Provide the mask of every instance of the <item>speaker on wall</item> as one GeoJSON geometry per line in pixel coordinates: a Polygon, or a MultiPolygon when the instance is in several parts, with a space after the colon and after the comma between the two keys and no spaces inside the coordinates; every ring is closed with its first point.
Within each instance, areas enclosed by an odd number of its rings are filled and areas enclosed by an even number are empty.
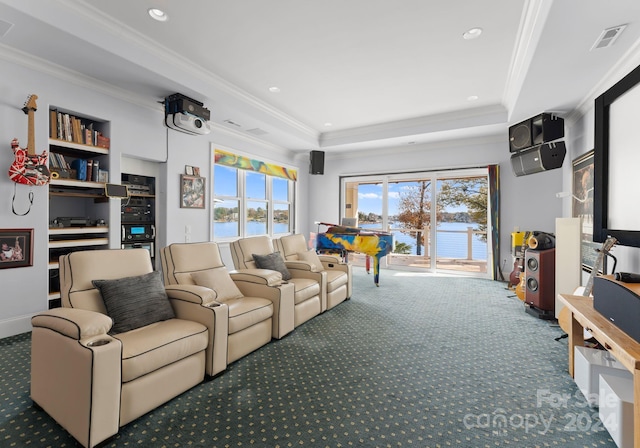
{"type": "Polygon", "coordinates": [[[566,153],[566,144],[562,141],[557,142],[546,143],[511,155],[511,163],[513,171],[516,176],[521,176],[562,167],[566,153]]]}
{"type": "Polygon", "coordinates": [[[325,154],[323,151],[313,150],[310,153],[310,173],[315,175],[320,174],[320,175],[324,174],[324,158],[325,154]]]}
{"type": "Polygon", "coordinates": [[[536,116],[509,127],[509,138],[510,152],[515,152],[519,151],[564,137],[564,120],[561,118],[549,113],[543,113],[536,116]]]}
{"type": "Polygon", "coordinates": [[[555,247],[554,249],[538,250],[528,249],[525,253],[525,302],[530,305],[540,310],[547,311],[555,311],[555,247]]]}

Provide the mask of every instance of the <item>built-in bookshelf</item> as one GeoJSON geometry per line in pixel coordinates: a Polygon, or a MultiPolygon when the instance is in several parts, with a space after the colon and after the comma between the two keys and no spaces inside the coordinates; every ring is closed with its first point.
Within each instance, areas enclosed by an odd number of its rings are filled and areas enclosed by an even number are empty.
{"type": "Polygon", "coordinates": [[[49,166],[51,174],[49,185],[49,287],[48,302],[49,308],[60,307],[59,267],[58,260],[60,256],[78,250],[104,249],[109,247],[109,208],[108,199],[105,195],[105,183],[109,181],[110,125],[108,121],[84,116],[54,108],[50,108],[49,166]]]}

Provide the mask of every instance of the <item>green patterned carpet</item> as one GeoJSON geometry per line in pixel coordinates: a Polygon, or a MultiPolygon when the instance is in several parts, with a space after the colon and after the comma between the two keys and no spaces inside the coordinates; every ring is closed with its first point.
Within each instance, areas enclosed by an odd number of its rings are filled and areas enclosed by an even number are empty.
{"type": "MultiPolygon", "coordinates": [[[[383,271],[379,289],[362,268],[354,268],[354,298],[308,322],[282,340],[275,341],[231,365],[221,376],[194,388],[121,429],[119,434],[105,443],[106,447],[350,447],[615,447],[598,418],[596,409],[588,408],[567,372],[567,342],[553,340],[562,333],[558,327],[524,313],[523,306],[501,283],[485,280],[383,271]]],[[[74,447],[77,443],[44,412],[34,407],[29,397],[30,333],[0,340],[0,447],[74,447]]]]}

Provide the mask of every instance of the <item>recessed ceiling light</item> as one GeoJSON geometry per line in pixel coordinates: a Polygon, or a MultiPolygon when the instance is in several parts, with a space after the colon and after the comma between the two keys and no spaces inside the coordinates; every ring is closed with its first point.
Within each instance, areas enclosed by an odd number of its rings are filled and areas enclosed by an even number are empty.
{"type": "Polygon", "coordinates": [[[471,101],[475,101],[479,99],[480,98],[476,95],[472,95],[466,98],[468,99],[466,100],[471,101]]]}
{"type": "Polygon", "coordinates": [[[168,20],[168,15],[163,11],[159,9],[155,8],[152,8],[148,10],[148,15],[149,13],[150,17],[157,21],[163,22],[168,20]]]}
{"type": "Polygon", "coordinates": [[[271,88],[270,86],[268,90],[273,93],[279,93],[281,91],[280,88],[276,87],[277,86],[272,86],[271,88]]]}
{"type": "Polygon", "coordinates": [[[474,39],[480,36],[483,32],[482,28],[471,28],[463,34],[463,38],[467,40],[474,39]]]}
{"type": "Polygon", "coordinates": [[[329,122],[325,122],[324,125],[326,127],[331,127],[332,125],[333,124],[329,122]]]}

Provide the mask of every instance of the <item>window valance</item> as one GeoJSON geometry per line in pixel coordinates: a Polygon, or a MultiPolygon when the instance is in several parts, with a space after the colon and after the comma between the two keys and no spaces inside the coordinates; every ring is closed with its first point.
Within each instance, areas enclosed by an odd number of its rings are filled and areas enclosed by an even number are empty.
{"type": "Polygon", "coordinates": [[[235,168],[258,172],[269,175],[287,179],[293,181],[297,181],[297,170],[288,168],[274,164],[264,162],[235,154],[219,149],[214,149],[214,157],[215,163],[235,168]]]}

